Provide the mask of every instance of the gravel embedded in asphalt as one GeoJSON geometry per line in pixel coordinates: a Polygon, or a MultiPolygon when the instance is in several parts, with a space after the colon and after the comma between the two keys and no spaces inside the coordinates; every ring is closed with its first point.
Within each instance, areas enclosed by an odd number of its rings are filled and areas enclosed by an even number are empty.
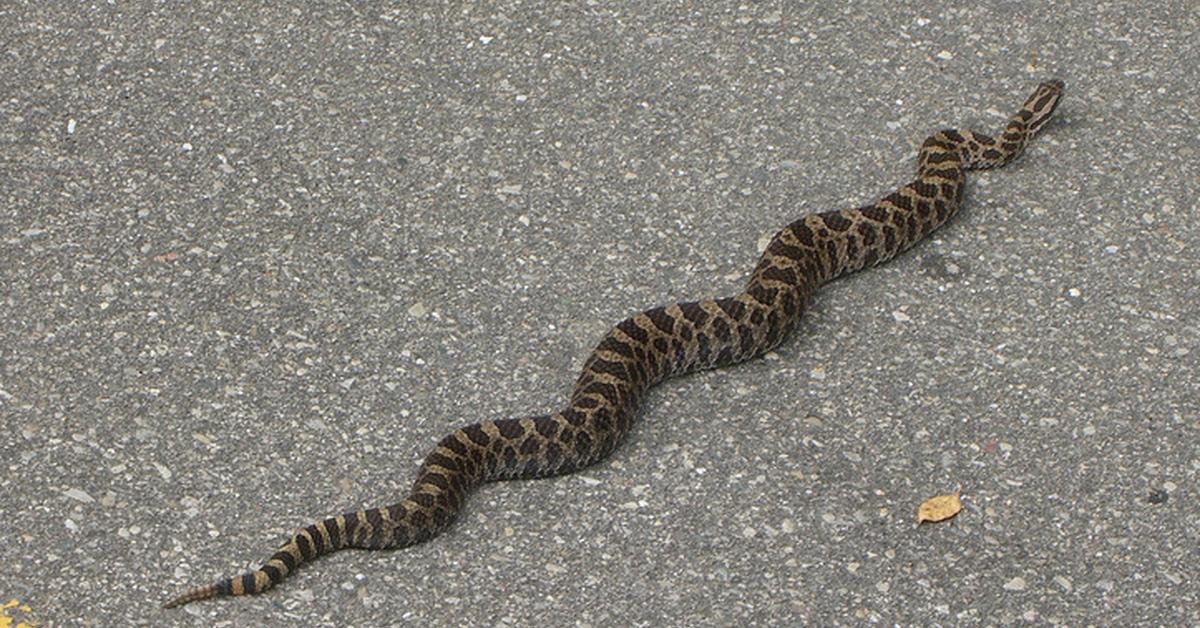
{"type": "Polygon", "coordinates": [[[9,3],[0,9],[0,231],[0,511],[0,620],[19,616],[59,625],[178,624],[652,625],[845,623],[1186,625],[1200,623],[1200,467],[1197,360],[1200,350],[1200,177],[1198,13],[1184,3],[1070,2],[1036,10],[996,1],[938,10],[893,3],[496,3],[449,8],[345,1],[305,9],[220,3],[9,3]],[[463,422],[552,411],[560,405],[588,351],[610,324],[653,304],[734,293],[771,232],[807,212],[863,204],[909,180],[920,139],[947,125],[997,130],[1037,82],[1053,75],[1068,83],[1059,115],[1015,165],[971,177],[965,210],[930,239],[889,264],[826,286],[789,342],[763,359],[666,383],[650,395],[635,431],[610,459],[571,477],[484,486],[451,530],[425,545],[391,553],[345,552],[319,560],[269,594],[159,609],[171,594],[259,564],[288,533],[318,517],[402,497],[422,457],[439,437],[463,422]],[[949,522],[915,526],[915,509],[925,498],[960,490],[965,509],[949,522]]]}

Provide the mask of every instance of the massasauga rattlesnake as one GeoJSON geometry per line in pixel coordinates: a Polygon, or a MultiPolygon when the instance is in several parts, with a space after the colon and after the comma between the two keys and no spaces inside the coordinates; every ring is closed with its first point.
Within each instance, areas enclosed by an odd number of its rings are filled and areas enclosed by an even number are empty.
{"type": "Polygon", "coordinates": [[[805,305],[820,285],[840,275],[884,262],[909,247],[949,219],[960,207],[966,170],[1001,166],[1016,158],[1053,113],[1063,93],[1063,83],[1053,79],[1038,86],[996,139],[967,130],[942,130],[928,137],[919,149],[917,178],[889,196],[863,207],[807,215],[779,231],[769,243],[743,292],[731,297],[657,307],[632,316],[611,329],[587,359],[566,407],[550,415],[482,422],[462,427],[445,437],[425,459],[409,496],[392,505],[339,515],[302,528],[257,570],[190,590],[166,603],[167,608],[217,596],[234,596],[264,592],[314,558],[345,548],[399,548],[419,543],[441,532],[454,520],[470,490],[482,483],[499,479],[544,477],[570,472],[601,460],[621,442],[631,425],[646,392],[662,379],[696,370],[734,364],[759,355],[778,345],[795,325],[805,305]]]}

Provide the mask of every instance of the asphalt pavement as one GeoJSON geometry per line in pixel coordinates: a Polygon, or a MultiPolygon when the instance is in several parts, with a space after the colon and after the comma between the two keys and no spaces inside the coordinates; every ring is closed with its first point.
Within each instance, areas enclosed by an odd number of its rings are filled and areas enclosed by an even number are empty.
{"type": "Polygon", "coordinates": [[[1200,209],[1200,14],[1192,2],[906,4],[642,2],[369,3],[6,2],[0,9],[0,617],[0,625],[540,625],[614,626],[935,624],[1200,625],[1200,209]],[[920,139],[948,125],[996,131],[1038,82],[1053,76],[1068,84],[1058,116],[1016,164],[970,178],[965,209],[947,226],[890,264],[827,285],[789,341],[761,360],[668,382],[652,393],[632,434],[610,459],[570,477],[484,486],[449,532],[424,545],[396,552],[343,552],[318,561],[266,595],[159,608],[174,593],[260,563],[293,530],[319,517],[402,498],[424,453],[457,424],[560,408],[585,355],[611,323],[656,304],[735,293],[771,232],[807,212],[865,204],[910,179],[920,139]],[[952,521],[916,526],[915,509],[926,497],[959,491],[965,507],[952,521]]]}

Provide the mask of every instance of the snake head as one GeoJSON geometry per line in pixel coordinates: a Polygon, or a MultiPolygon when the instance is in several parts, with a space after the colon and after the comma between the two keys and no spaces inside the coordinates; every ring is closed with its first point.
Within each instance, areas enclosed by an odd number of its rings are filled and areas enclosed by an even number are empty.
{"type": "Polygon", "coordinates": [[[1051,117],[1059,103],[1064,91],[1064,83],[1057,79],[1051,79],[1040,84],[1033,94],[1026,101],[1022,109],[1030,114],[1025,121],[1027,130],[1032,133],[1037,132],[1051,117]]]}

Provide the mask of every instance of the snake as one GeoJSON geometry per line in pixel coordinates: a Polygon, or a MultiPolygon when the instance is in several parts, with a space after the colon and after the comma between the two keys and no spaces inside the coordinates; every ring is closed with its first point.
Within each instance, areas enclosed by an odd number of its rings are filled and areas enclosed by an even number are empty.
{"type": "Polygon", "coordinates": [[[564,408],[551,414],[483,421],[460,427],[440,440],[422,462],[409,494],[397,503],[336,515],[299,529],[257,569],[185,591],[163,605],[169,608],[208,598],[257,594],[267,591],[316,558],[347,548],[378,550],[405,548],[428,540],[452,525],[471,490],[489,481],[548,477],[568,473],[603,460],[629,433],[648,390],[665,379],[695,371],[736,364],[766,353],[784,341],[821,285],[840,276],[888,261],[949,220],[961,207],[967,170],[1000,167],[1016,159],[1052,116],[1064,92],[1062,80],[1042,81],[996,137],[968,130],[946,129],[931,134],[919,147],[916,179],[873,203],[857,208],[811,213],[785,226],[770,239],[742,292],[733,296],[660,306],[637,313],[612,327],[586,359],[564,408]]]}

